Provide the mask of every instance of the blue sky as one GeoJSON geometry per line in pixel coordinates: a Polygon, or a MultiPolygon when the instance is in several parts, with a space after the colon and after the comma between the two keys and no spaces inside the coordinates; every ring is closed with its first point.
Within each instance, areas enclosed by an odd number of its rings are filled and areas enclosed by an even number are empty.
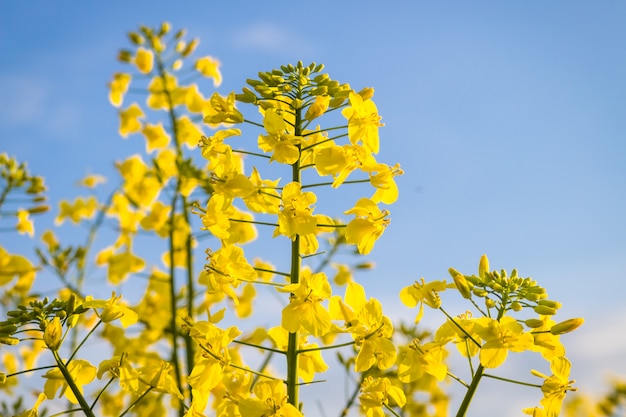
{"type": "MultiPolygon", "coordinates": [[[[397,291],[419,278],[444,279],[450,266],[468,273],[475,271],[480,254],[487,253],[494,268],[518,268],[521,274],[538,280],[564,307],[558,317],[584,316],[587,325],[566,339],[579,387],[596,391],[610,371],[626,375],[626,335],[617,333],[626,318],[623,295],[626,290],[626,35],[626,4],[618,1],[434,2],[312,2],[179,2],[112,2],[94,7],[61,0],[56,2],[0,2],[0,150],[28,162],[32,172],[45,176],[52,201],[72,197],[80,191],[68,186],[90,172],[114,177],[112,162],[144,148],[138,137],[124,141],[117,135],[117,111],[108,104],[106,86],[113,72],[122,70],[115,60],[118,49],[127,45],[126,33],[141,24],[156,25],[165,20],[201,39],[199,53],[213,55],[221,61],[224,80],[219,92],[238,91],[255,73],[299,60],[323,62],[331,77],[359,89],[367,85],[376,88],[375,101],[386,125],[381,131],[381,162],[401,164],[406,174],[398,179],[401,197],[391,209],[392,223],[371,255],[378,269],[363,276],[362,282],[384,300],[397,304],[397,291]]],[[[39,233],[53,221],[52,213],[36,224],[39,233]]],[[[517,395],[517,389],[505,386],[501,388],[517,395]]]]}

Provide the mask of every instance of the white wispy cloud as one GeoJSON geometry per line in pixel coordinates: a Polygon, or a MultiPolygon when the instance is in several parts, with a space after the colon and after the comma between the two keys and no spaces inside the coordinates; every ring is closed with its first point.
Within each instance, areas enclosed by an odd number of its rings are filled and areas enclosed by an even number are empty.
{"type": "Polygon", "coordinates": [[[257,50],[263,52],[275,53],[289,51],[309,51],[315,48],[314,44],[301,37],[296,34],[290,32],[285,28],[269,22],[258,22],[243,28],[236,33],[234,39],[234,44],[241,48],[257,50]]]}

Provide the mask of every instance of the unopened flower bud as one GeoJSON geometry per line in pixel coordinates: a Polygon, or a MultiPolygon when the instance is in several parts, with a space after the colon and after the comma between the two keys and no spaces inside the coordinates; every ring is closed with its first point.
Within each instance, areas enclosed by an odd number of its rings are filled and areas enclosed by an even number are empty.
{"type": "Polygon", "coordinates": [[[11,345],[15,345],[19,343],[19,339],[18,339],[14,337],[0,337],[0,344],[11,345]]]}
{"type": "Polygon", "coordinates": [[[489,270],[489,262],[488,258],[486,254],[483,254],[480,259],[479,264],[479,276],[484,279],[485,274],[490,271],[489,270]]]}
{"type": "Polygon", "coordinates": [[[46,205],[40,205],[42,206],[38,206],[30,208],[27,210],[30,214],[43,213],[49,211],[50,207],[46,205]]]}
{"type": "Polygon", "coordinates": [[[52,321],[47,323],[44,330],[43,339],[46,344],[50,350],[54,351],[58,350],[61,344],[62,336],[62,328],[61,323],[59,317],[55,317],[52,321]]]}
{"type": "Polygon", "coordinates": [[[511,308],[512,310],[517,312],[521,311],[523,307],[519,302],[516,301],[511,304],[511,308]]]}
{"type": "Polygon", "coordinates": [[[554,335],[559,335],[563,334],[568,333],[575,330],[579,327],[584,323],[584,318],[574,318],[573,319],[569,319],[555,325],[550,328],[550,333],[554,335]]]}
{"type": "Polygon", "coordinates": [[[471,298],[471,289],[468,282],[462,274],[457,274],[453,276],[453,279],[458,290],[464,298],[469,299],[471,298]]]}
{"type": "Polygon", "coordinates": [[[538,319],[529,319],[525,321],[526,326],[530,328],[537,328],[541,327],[544,323],[542,320],[538,319]]]}
{"type": "Polygon", "coordinates": [[[358,92],[358,93],[362,98],[364,100],[370,99],[374,94],[374,89],[370,87],[367,87],[358,92]]]}
{"type": "Polygon", "coordinates": [[[136,45],[140,45],[144,43],[146,41],[145,40],[142,36],[135,32],[130,32],[128,35],[131,42],[136,45]]]}
{"type": "Polygon", "coordinates": [[[121,62],[128,63],[132,62],[132,60],[133,56],[131,52],[127,50],[121,50],[118,54],[118,60],[121,62]]]}
{"type": "Polygon", "coordinates": [[[556,314],[557,313],[557,309],[548,306],[542,305],[538,305],[534,307],[534,310],[537,314],[551,316],[556,314]]]}
{"type": "Polygon", "coordinates": [[[561,308],[562,304],[561,303],[556,301],[543,299],[537,302],[538,305],[546,306],[552,308],[557,309],[561,308]]]}
{"type": "Polygon", "coordinates": [[[1,372],[0,373],[0,386],[4,385],[6,382],[7,378],[5,373],[1,372]]]}
{"type": "Polygon", "coordinates": [[[485,304],[487,308],[491,308],[495,307],[495,301],[489,298],[486,298],[485,303],[485,304]]]}

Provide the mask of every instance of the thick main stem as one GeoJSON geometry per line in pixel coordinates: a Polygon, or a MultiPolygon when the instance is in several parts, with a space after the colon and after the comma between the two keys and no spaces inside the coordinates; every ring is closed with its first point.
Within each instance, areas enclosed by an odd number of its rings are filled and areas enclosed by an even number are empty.
{"type": "Polygon", "coordinates": [[[455,417],[464,417],[466,413],[470,403],[481,379],[484,373],[484,369],[482,365],[479,365],[474,376],[467,392],[455,417]]]}
{"type": "MultiPolygon", "coordinates": [[[[287,355],[287,388],[288,402],[298,408],[299,404],[298,395],[298,381],[299,337],[298,332],[289,333],[287,355]]],[[[292,242],[291,249],[291,272],[290,283],[295,284],[300,283],[301,256],[300,258],[300,240],[298,234],[292,242]]],[[[301,113],[301,109],[295,109],[295,120],[294,133],[297,137],[301,135],[301,126],[302,122],[301,113]]],[[[298,159],[292,166],[292,181],[301,183],[300,168],[300,160],[298,159]]]]}

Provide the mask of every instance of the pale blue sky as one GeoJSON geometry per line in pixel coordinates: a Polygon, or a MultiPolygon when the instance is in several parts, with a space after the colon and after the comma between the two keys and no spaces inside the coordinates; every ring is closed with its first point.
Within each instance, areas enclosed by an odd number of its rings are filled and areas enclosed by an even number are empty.
{"type": "MultiPolygon", "coordinates": [[[[328,1],[308,2],[111,2],[93,7],[66,1],[46,2],[0,2],[0,149],[28,162],[32,172],[46,176],[52,201],[75,196],[80,191],[67,186],[90,172],[113,177],[112,161],[144,148],[138,136],[125,141],[118,137],[116,111],[108,103],[106,86],[113,72],[121,70],[115,59],[118,49],[127,45],[125,34],[140,24],[155,25],[164,20],[202,40],[198,52],[219,58],[225,78],[219,92],[239,90],[255,73],[299,60],[325,63],[331,77],[359,89],[367,85],[376,88],[375,101],[386,125],[381,131],[381,162],[400,163],[407,174],[398,178],[401,197],[391,209],[392,223],[372,253],[378,269],[362,277],[362,282],[380,297],[396,304],[399,289],[422,276],[428,279],[446,279],[448,266],[473,273],[481,254],[487,253],[494,268],[518,268],[522,276],[530,275],[546,287],[551,297],[564,303],[561,319],[584,315],[588,323],[568,340],[578,386],[595,390],[609,370],[626,374],[623,295],[626,281],[626,2],[534,1],[419,2],[328,1]]],[[[52,222],[52,214],[36,223],[39,233],[52,222]]],[[[518,395],[518,388],[502,386],[501,390],[518,395]]],[[[520,415],[517,409],[506,415],[520,415]]]]}

